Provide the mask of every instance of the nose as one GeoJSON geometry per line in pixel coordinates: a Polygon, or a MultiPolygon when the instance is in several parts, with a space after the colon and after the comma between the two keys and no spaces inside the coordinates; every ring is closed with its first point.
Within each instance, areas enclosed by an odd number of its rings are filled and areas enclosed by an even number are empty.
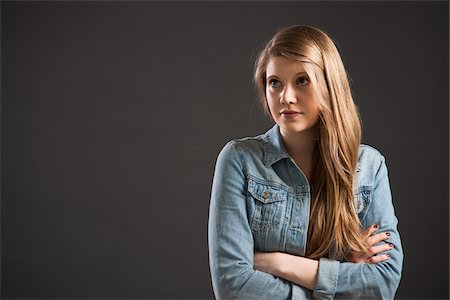
{"type": "Polygon", "coordinates": [[[292,85],[286,85],[282,91],[280,95],[280,103],[285,104],[291,103],[296,103],[297,101],[297,96],[295,90],[296,89],[290,86],[292,85]]]}

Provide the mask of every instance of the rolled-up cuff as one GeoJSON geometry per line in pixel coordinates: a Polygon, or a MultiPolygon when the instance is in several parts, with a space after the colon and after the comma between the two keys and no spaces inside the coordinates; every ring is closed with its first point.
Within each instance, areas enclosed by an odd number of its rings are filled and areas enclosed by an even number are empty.
{"type": "Polygon", "coordinates": [[[337,286],[339,272],[340,262],[338,261],[325,258],[320,258],[317,278],[317,282],[316,287],[313,292],[314,299],[333,299],[335,295],[337,286]]]}

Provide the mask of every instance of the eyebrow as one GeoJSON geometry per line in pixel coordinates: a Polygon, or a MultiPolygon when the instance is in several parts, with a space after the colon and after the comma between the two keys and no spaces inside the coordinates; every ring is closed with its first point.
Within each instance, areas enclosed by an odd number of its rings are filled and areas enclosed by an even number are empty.
{"type": "MultiPolygon", "coordinates": [[[[305,74],[306,75],[309,77],[309,75],[305,72],[307,71],[304,71],[297,73],[293,76],[296,77],[297,77],[297,76],[305,74]]],[[[266,75],[267,78],[275,77],[279,78],[278,77],[277,75],[273,75],[267,76],[267,72],[266,75]]]]}

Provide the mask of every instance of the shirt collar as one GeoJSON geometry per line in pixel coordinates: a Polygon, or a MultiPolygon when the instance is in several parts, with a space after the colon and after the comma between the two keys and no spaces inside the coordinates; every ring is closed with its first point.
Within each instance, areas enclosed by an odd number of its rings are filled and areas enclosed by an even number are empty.
{"type": "MultiPolygon", "coordinates": [[[[284,158],[290,158],[290,156],[287,152],[282,141],[281,135],[277,123],[272,128],[267,131],[263,138],[264,144],[264,163],[267,168],[280,160],[284,158]]],[[[360,172],[361,168],[360,162],[358,161],[356,166],[357,172],[360,172]]]]}
{"type": "Polygon", "coordinates": [[[272,128],[267,131],[263,138],[264,144],[264,163],[266,167],[270,166],[284,158],[290,158],[290,157],[286,150],[282,141],[278,125],[275,124],[272,128]]]}

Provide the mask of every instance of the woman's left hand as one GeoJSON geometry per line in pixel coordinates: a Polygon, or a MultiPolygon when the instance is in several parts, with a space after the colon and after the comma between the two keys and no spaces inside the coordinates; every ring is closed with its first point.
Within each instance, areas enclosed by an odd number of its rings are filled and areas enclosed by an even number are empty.
{"type": "Polygon", "coordinates": [[[373,225],[365,229],[363,234],[366,238],[367,243],[369,247],[368,252],[360,252],[352,251],[348,259],[349,262],[358,263],[368,263],[375,264],[386,260],[390,258],[390,254],[378,254],[392,249],[394,245],[390,243],[386,243],[378,244],[390,238],[390,233],[386,232],[383,232],[375,234],[378,229],[378,225],[373,225]]]}

